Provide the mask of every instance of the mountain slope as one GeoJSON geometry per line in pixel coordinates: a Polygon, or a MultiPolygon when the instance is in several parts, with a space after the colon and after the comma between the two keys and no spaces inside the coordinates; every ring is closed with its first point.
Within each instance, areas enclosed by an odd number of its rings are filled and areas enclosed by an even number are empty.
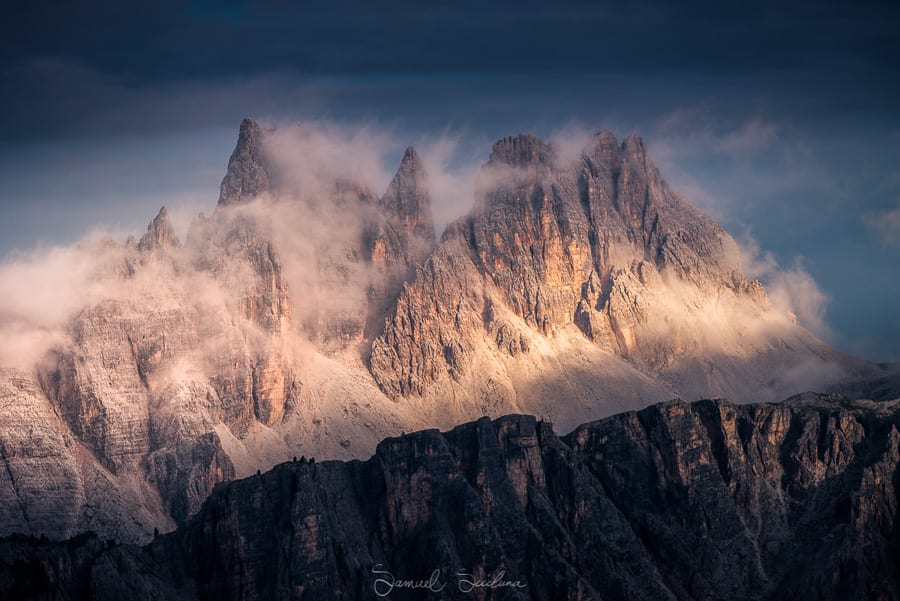
{"type": "Polygon", "coordinates": [[[62,538],[90,529],[117,540],[147,541],[156,528],[166,532],[195,514],[217,483],[249,475],[296,455],[346,459],[367,456],[382,438],[425,427],[447,428],[481,416],[529,412],[569,430],[582,422],[680,395],[690,399],[724,394],[738,401],[775,400],[802,389],[824,390],[840,380],[855,390],[885,370],[838,354],[770,305],[760,284],[745,279],[734,239],[667,186],[636,135],[619,142],[610,133],[598,133],[578,156],[563,156],[554,146],[528,134],[503,139],[496,143],[481,175],[472,212],[448,227],[437,241],[425,166],[415,149],[407,148],[387,189],[378,195],[346,167],[347,157],[321,156],[321,140],[304,128],[269,130],[245,119],[212,215],[195,218],[184,241],[178,240],[164,207],[138,241],[101,241],[78,250],[88,269],[81,304],[68,318],[59,340],[33,365],[3,371],[0,380],[4,411],[0,424],[0,499],[5,507],[0,534],[16,532],[62,538]]]}
{"type": "Polygon", "coordinates": [[[391,599],[494,599],[900,599],[897,486],[900,481],[900,416],[896,402],[884,405],[807,394],[778,404],[733,405],[725,401],[669,402],[584,425],[560,439],[549,424],[524,415],[484,419],[441,433],[434,429],[383,441],[369,461],[310,463],[302,460],[279,465],[271,472],[219,487],[187,525],[142,547],[106,547],[90,537],[62,545],[10,539],[0,542],[1,590],[85,591],[71,598],[218,599],[376,599],[389,578],[427,580],[434,570],[444,589],[438,592],[394,590],[391,599]],[[496,582],[501,581],[521,586],[460,590],[474,578],[496,582]]]}

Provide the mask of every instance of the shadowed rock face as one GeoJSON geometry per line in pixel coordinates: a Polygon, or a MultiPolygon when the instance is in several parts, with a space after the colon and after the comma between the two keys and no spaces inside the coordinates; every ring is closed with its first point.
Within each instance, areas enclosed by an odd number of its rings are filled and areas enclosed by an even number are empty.
{"type": "Polygon", "coordinates": [[[264,130],[258,123],[250,119],[244,119],[240,126],[237,144],[229,160],[227,172],[221,184],[218,203],[221,207],[248,201],[260,193],[268,191],[270,187],[268,166],[263,145],[264,130]]]}
{"type": "Polygon", "coordinates": [[[900,547],[898,543],[897,486],[900,481],[900,407],[807,394],[781,403],[737,406],[724,401],[669,402],[584,425],[559,438],[549,424],[524,415],[482,420],[442,433],[432,430],[383,441],[367,462],[310,464],[303,460],[283,464],[268,473],[218,487],[189,524],[145,547],[108,547],[89,537],[58,544],[8,538],[0,544],[0,591],[71,592],[71,598],[214,599],[374,599],[378,568],[404,579],[427,580],[435,569],[445,589],[439,593],[395,591],[390,599],[900,599],[900,547]],[[459,590],[459,570],[490,579],[503,571],[503,581],[522,583],[522,588],[483,589],[477,597],[459,590]]]}

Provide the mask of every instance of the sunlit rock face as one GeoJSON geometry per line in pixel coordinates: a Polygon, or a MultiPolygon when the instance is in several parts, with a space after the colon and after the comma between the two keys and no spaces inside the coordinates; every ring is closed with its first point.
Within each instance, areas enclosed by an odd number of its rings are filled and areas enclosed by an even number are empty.
{"type": "Polygon", "coordinates": [[[577,354],[590,343],[609,363],[618,359],[686,398],[722,393],[736,399],[775,398],[843,376],[845,360],[770,306],[761,284],[744,277],[737,243],[710,218],[675,193],[660,176],[639,136],[629,136],[620,144],[609,131],[594,135],[578,157],[562,157],[553,145],[527,134],[497,141],[484,169],[474,211],[447,229],[438,248],[403,291],[383,334],[374,341],[370,368],[378,384],[390,396],[426,395],[433,382],[465,381],[468,368],[486,352],[494,359],[528,353],[532,336],[548,340],[578,330],[582,336],[577,354]],[[495,349],[482,348],[484,339],[496,341],[495,349]]]}
{"type": "Polygon", "coordinates": [[[448,427],[479,417],[527,411],[568,430],[585,421],[675,397],[727,396],[737,401],[778,400],[797,390],[820,389],[852,376],[848,390],[869,390],[862,384],[877,368],[841,356],[770,306],[761,285],[744,277],[737,246],[729,235],[667,186],[635,135],[619,143],[611,133],[599,133],[574,157],[529,134],[500,139],[481,172],[472,211],[436,236],[427,171],[415,148],[407,148],[383,193],[342,167],[347,155],[322,157],[322,140],[302,128],[272,131],[245,119],[211,216],[198,215],[181,241],[163,208],[137,242],[102,241],[78,250],[85,267],[84,293],[56,340],[30,367],[2,371],[0,394],[7,400],[0,424],[0,498],[6,499],[0,534],[18,532],[62,538],[89,529],[120,540],[140,541],[188,520],[218,483],[256,473],[294,456],[349,459],[368,456],[383,437],[426,427],[448,427]]]}
{"type": "Polygon", "coordinates": [[[897,403],[850,402],[836,397],[808,394],[777,404],[734,405],[726,401],[669,402],[585,424],[562,437],[546,422],[520,414],[468,423],[447,432],[429,430],[384,440],[368,461],[311,463],[305,457],[276,466],[272,471],[219,487],[190,522],[144,547],[107,547],[90,536],[63,544],[0,540],[0,595],[26,589],[41,593],[90,591],[90,599],[295,599],[299,591],[309,598],[375,599],[387,592],[390,598],[426,598],[427,591],[386,590],[385,579],[426,581],[436,570],[435,599],[477,599],[466,575],[504,585],[483,589],[486,599],[817,599],[896,598],[900,593],[897,493],[900,462],[897,403]]]}

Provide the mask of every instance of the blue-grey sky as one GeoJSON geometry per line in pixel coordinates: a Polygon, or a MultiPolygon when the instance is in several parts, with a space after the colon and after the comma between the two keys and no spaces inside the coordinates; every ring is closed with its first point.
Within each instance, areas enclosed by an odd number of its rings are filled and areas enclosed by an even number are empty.
{"type": "Polygon", "coordinates": [[[455,139],[457,161],[486,158],[493,138],[525,130],[547,136],[563,131],[609,128],[620,134],[641,132],[665,177],[748,246],[758,242],[760,264],[776,262],[782,271],[808,272],[825,296],[823,335],[840,350],[878,360],[900,360],[900,6],[895,2],[585,2],[458,2],[441,4],[339,0],[325,3],[106,0],[76,3],[8,2],[0,29],[0,211],[0,252],[10,257],[40,245],[69,243],[97,226],[123,233],[142,229],[162,203],[183,213],[212,208],[241,117],[252,116],[273,123],[312,119],[389,130],[398,147],[443,136],[455,139]]]}

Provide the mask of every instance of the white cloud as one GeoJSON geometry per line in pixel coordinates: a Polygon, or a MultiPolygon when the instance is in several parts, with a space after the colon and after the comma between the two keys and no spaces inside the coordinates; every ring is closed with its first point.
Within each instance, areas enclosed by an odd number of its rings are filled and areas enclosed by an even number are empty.
{"type": "Polygon", "coordinates": [[[863,222],[869,230],[879,241],[882,245],[889,246],[900,247],[900,202],[898,202],[897,207],[893,209],[885,211],[868,213],[863,216],[863,222]]]}
{"type": "Polygon", "coordinates": [[[790,267],[782,267],[772,253],[762,251],[758,243],[749,233],[745,233],[739,241],[745,275],[749,278],[762,281],[773,306],[783,312],[794,316],[799,324],[825,340],[834,340],[835,334],[826,319],[826,311],[830,298],[821,288],[804,266],[802,257],[795,257],[790,267]]]}
{"type": "Polygon", "coordinates": [[[656,128],[657,137],[666,140],[679,141],[683,152],[699,152],[710,151],[727,154],[737,158],[741,158],[769,147],[779,139],[780,129],[773,121],[759,115],[751,117],[737,124],[721,122],[708,107],[694,106],[677,109],[662,117],[658,122],[656,128]]]}
{"type": "Polygon", "coordinates": [[[421,141],[416,146],[425,168],[435,221],[440,231],[448,224],[460,217],[472,208],[476,181],[480,167],[485,159],[484,155],[476,152],[472,148],[462,145],[463,134],[459,132],[444,131],[436,138],[421,141]]]}
{"type": "Polygon", "coordinates": [[[719,151],[734,155],[740,155],[759,151],[768,147],[778,139],[778,129],[775,124],[759,117],[755,117],[744,122],[737,128],[732,130],[717,138],[712,138],[712,146],[719,151]]]}

